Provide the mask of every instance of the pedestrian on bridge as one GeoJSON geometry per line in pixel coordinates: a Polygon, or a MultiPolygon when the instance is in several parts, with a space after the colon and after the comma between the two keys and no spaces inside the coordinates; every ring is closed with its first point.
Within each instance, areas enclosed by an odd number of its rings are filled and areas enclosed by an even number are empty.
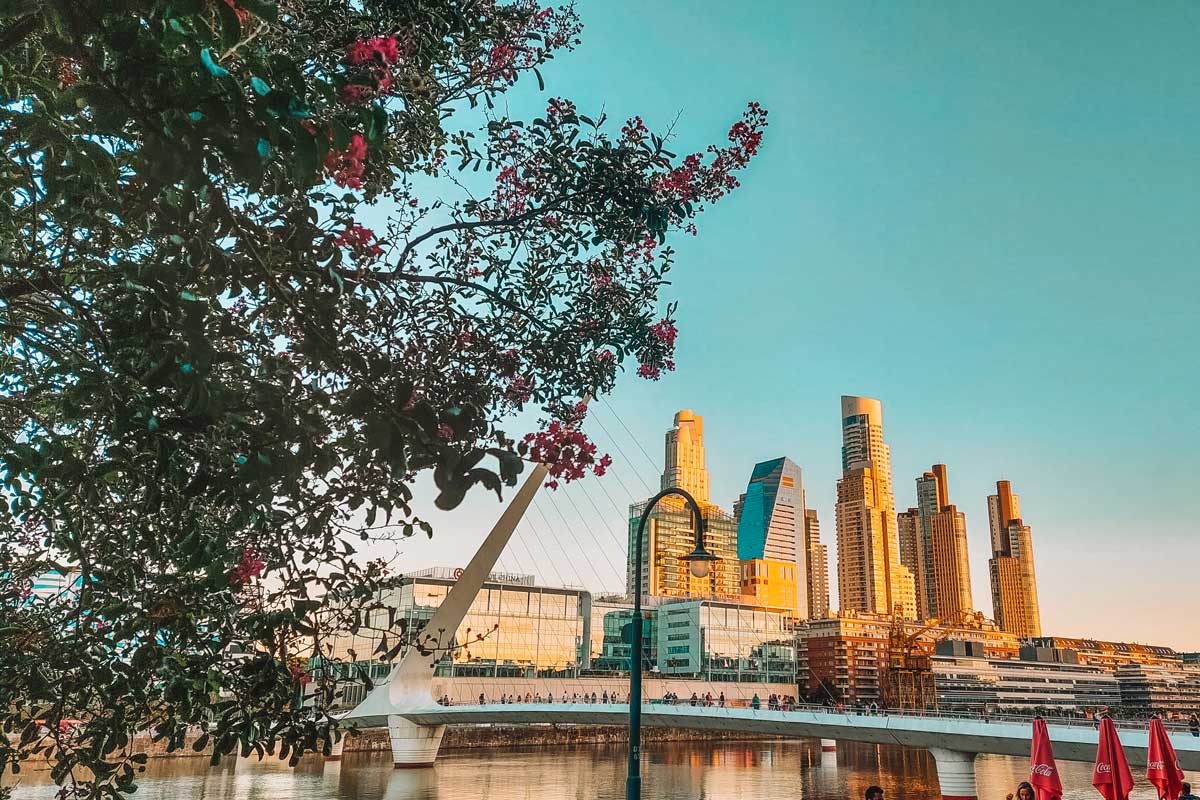
{"type": "Polygon", "coordinates": [[[1189,720],[1188,725],[1189,731],[1193,737],[1200,737],[1200,717],[1196,714],[1192,714],[1189,720]]]}
{"type": "Polygon", "coordinates": [[[761,701],[756,692],[752,698],[751,702],[751,706],[753,710],[759,710],[761,706],[761,701]]]}
{"type": "Polygon", "coordinates": [[[719,696],[719,707],[725,708],[726,704],[726,698],[724,692],[722,691],[719,696]]]}

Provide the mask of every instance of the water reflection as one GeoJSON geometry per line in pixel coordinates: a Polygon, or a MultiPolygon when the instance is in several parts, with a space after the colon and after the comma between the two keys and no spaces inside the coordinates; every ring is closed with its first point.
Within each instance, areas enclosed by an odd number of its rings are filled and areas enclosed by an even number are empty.
{"type": "MultiPolygon", "coordinates": [[[[345,761],[324,763],[318,758],[305,759],[296,769],[289,769],[284,761],[230,760],[210,770],[205,759],[152,760],[136,797],[152,800],[468,800],[479,797],[494,800],[618,800],[623,798],[627,755],[623,746],[580,746],[573,748],[447,751],[434,769],[392,770],[388,753],[346,754],[345,761]]],[[[817,740],[703,744],[698,742],[658,743],[646,748],[642,795],[648,800],[836,800],[861,798],[870,784],[883,786],[889,800],[936,800],[940,797],[933,760],[925,751],[841,742],[836,753],[823,753],[817,740]]],[[[1025,760],[982,755],[976,763],[980,800],[1002,800],[1028,772],[1025,760]]],[[[1090,800],[1095,797],[1089,764],[1060,763],[1068,800],[1090,800]]],[[[25,771],[14,794],[15,800],[50,800],[56,794],[46,771],[25,771]]],[[[1153,791],[1142,781],[1132,796],[1138,800],[1154,798],[1153,791]]]]}

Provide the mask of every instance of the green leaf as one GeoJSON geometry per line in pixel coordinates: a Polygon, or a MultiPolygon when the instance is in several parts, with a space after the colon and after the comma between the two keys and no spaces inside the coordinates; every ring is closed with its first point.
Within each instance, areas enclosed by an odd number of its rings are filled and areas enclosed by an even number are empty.
{"type": "Polygon", "coordinates": [[[209,48],[203,48],[200,55],[202,63],[211,75],[218,78],[225,77],[230,74],[226,69],[222,67],[215,61],[209,48]]]}
{"type": "Polygon", "coordinates": [[[240,41],[242,33],[241,23],[234,8],[224,2],[214,3],[217,9],[221,26],[220,31],[220,44],[223,49],[228,50],[232,48],[240,41]]]}

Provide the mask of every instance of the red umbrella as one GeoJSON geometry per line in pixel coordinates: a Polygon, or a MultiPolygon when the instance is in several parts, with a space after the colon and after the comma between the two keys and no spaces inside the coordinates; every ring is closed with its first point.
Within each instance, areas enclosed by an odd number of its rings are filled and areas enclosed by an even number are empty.
{"type": "Polygon", "coordinates": [[[1121,745],[1116,728],[1111,718],[1106,716],[1101,720],[1099,742],[1092,782],[1096,789],[1108,800],[1127,800],[1133,786],[1133,778],[1121,745]]]}
{"type": "Polygon", "coordinates": [[[1161,719],[1156,717],[1151,720],[1149,731],[1147,778],[1156,788],[1159,800],[1177,800],[1181,793],[1184,775],[1179,766],[1177,757],[1161,719]]]}
{"type": "Polygon", "coordinates": [[[1033,734],[1031,756],[1031,775],[1030,782],[1035,789],[1036,800],[1061,800],[1063,790],[1046,724],[1042,718],[1036,718],[1033,723],[1033,734]]]}

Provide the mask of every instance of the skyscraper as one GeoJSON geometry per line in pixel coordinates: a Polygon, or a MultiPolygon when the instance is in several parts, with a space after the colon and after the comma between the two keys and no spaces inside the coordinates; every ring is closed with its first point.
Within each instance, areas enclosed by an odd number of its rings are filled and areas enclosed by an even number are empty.
{"type": "Polygon", "coordinates": [[[913,576],[917,600],[918,617],[923,613],[925,590],[922,580],[923,574],[921,567],[920,532],[920,517],[918,508],[910,507],[907,511],[897,513],[898,540],[900,560],[901,564],[907,568],[913,576]]]}
{"type": "Polygon", "coordinates": [[[830,596],[827,546],[820,542],[820,525],[817,513],[814,509],[805,509],[804,529],[807,575],[807,583],[809,618],[819,619],[828,617],[830,612],[830,596]]]}
{"type": "Polygon", "coordinates": [[[1024,638],[1041,636],[1040,615],[1030,527],[1021,520],[1018,496],[1012,493],[1009,480],[997,481],[997,494],[988,497],[993,556],[989,562],[994,618],[1003,630],[1024,638]]]}
{"type": "Polygon", "coordinates": [[[709,499],[709,478],[706,466],[703,439],[703,417],[686,408],[675,414],[673,427],[665,434],[665,466],[661,481],[661,489],[677,487],[689,492],[699,503],[707,503],[709,499]]]}
{"type": "Polygon", "coordinates": [[[809,618],[806,555],[804,544],[805,501],[801,468],[789,459],[783,457],[755,464],[746,490],[734,505],[734,516],[738,523],[737,544],[738,557],[743,567],[743,588],[758,587],[753,593],[769,605],[791,608],[799,619],[809,618]],[[791,586],[781,586],[785,581],[791,586]]]}
{"type": "Polygon", "coordinates": [[[913,574],[900,562],[895,508],[890,466],[890,450],[883,440],[881,403],[875,399],[844,395],[841,399],[843,475],[837,486],[836,518],[840,609],[892,614],[912,619],[916,617],[916,596],[913,574]]]}
{"type": "Polygon", "coordinates": [[[732,515],[708,502],[709,479],[705,463],[703,440],[703,418],[689,410],[682,410],[675,415],[673,428],[666,434],[665,468],[662,479],[662,488],[679,487],[694,495],[706,524],[705,548],[718,559],[712,563],[709,575],[704,578],[694,578],[684,557],[695,548],[695,534],[691,510],[680,497],[670,495],[660,501],[647,521],[641,565],[636,564],[636,533],[646,502],[630,505],[627,574],[628,594],[633,595],[636,570],[641,569],[643,597],[656,596],[692,597],[737,596],[741,593],[740,568],[737,557],[737,527],[732,515]]]}
{"type": "Polygon", "coordinates": [[[923,619],[951,620],[972,609],[965,515],[949,502],[947,470],[945,464],[936,464],[916,480],[917,500],[917,573],[918,615],[923,619]]]}

